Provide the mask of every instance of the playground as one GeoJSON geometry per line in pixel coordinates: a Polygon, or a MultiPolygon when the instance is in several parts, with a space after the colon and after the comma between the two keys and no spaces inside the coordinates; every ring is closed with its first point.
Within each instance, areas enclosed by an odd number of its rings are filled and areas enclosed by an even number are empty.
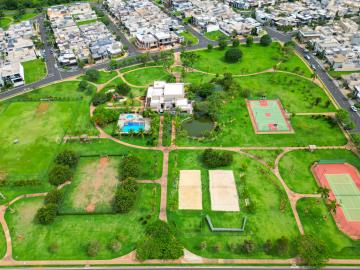
{"type": "Polygon", "coordinates": [[[332,200],[336,200],[339,205],[334,215],[335,220],[340,229],[353,238],[358,239],[360,238],[360,193],[359,189],[360,185],[360,179],[359,174],[356,168],[349,164],[341,162],[320,161],[312,167],[312,171],[320,186],[325,187],[330,189],[329,198],[332,200]]]}
{"type": "Polygon", "coordinates": [[[294,132],[283,108],[279,100],[246,100],[247,107],[249,111],[250,116],[253,127],[256,134],[279,133],[292,133],[294,132]]]}

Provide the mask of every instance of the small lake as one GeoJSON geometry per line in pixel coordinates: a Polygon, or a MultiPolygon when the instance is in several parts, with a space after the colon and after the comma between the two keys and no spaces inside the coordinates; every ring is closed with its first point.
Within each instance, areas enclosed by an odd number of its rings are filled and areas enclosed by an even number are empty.
{"type": "Polygon", "coordinates": [[[206,133],[210,131],[214,128],[214,124],[210,119],[206,118],[195,118],[197,119],[193,119],[185,120],[182,124],[182,128],[187,131],[188,135],[191,137],[203,137],[206,133]]]}

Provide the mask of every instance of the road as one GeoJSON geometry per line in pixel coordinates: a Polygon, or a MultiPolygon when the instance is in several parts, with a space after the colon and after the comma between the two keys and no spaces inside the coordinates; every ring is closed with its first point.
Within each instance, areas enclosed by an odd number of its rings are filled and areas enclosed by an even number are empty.
{"type": "MultiPolygon", "coordinates": [[[[307,60],[310,65],[314,65],[316,69],[315,72],[317,75],[323,82],[329,91],[340,107],[348,111],[351,117],[355,124],[355,128],[350,132],[360,134],[360,117],[358,113],[354,112],[350,109],[350,105],[347,99],[341,92],[335,84],[332,79],[317,61],[316,57],[311,54],[305,53],[304,49],[297,45],[296,44],[295,49],[303,58],[307,60]],[[306,54],[309,55],[310,59],[306,59],[305,56],[306,54]]],[[[280,32],[273,29],[267,26],[266,29],[271,36],[275,39],[279,40],[283,42],[287,42],[291,40],[291,35],[280,32]]]]}

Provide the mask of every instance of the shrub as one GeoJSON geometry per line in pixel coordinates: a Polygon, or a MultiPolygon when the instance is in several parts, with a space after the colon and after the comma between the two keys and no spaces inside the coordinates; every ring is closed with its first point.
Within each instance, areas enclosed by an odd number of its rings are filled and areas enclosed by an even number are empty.
{"type": "Polygon", "coordinates": [[[156,259],[176,259],[183,256],[183,248],[179,241],[176,239],[170,229],[169,225],[163,221],[158,220],[153,223],[147,226],[146,231],[146,236],[145,240],[140,241],[137,246],[137,257],[139,260],[156,259]]]}
{"type": "Polygon", "coordinates": [[[263,247],[264,252],[267,254],[271,254],[273,246],[272,241],[268,239],[264,244],[263,247]]]}
{"type": "Polygon", "coordinates": [[[254,40],[252,36],[248,36],[246,40],[246,46],[251,47],[253,44],[253,40],[254,40]]]}
{"type": "Polygon", "coordinates": [[[205,165],[210,168],[214,168],[218,167],[227,166],[231,164],[233,160],[233,156],[231,152],[223,151],[218,151],[211,149],[206,149],[203,153],[202,155],[202,159],[205,165]]]}
{"type": "Polygon", "coordinates": [[[240,43],[239,39],[234,39],[232,42],[232,46],[235,47],[239,47],[240,43]]]}
{"type": "Polygon", "coordinates": [[[46,225],[53,223],[57,215],[58,207],[56,204],[48,204],[38,209],[37,213],[35,219],[36,217],[37,222],[41,224],[46,225]]]}
{"type": "Polygon", "coordinates": [[[51,204],[60,205],[63,199],[63,194],[60,190],[56,189],[51,190],[53,191],[48,192],[48,193],[44,200],[45,204],[51,204]]]}
{"type": "Polygon", "coordinates": [[[72,170],[68,167],[70,166],[59,165],[55,165],[52,169],[49,174],[49,180],[50,184],[55,185],[53,186],[58,186],[64,183],[69,180],[71,180],[72,174],[72,170]]]}
{"type": "Polygon", "coordinates": [[[255,249],[255,245],[253,241],[251,240],[244,240],[243,244],[241,246],[241,251],[244,253],[248,254],[252,253],[255,249]]]}
{"type": "Polygon", "coordinates": [[[82,91],[84,91],[88,88],[89,84],[87,81],[84,80],[80,81],[80,82],[78,86],[78,91],[84,92],[82,91]]]}
{"type": "Polygon", "coordinates": [[[235,63],[239,61],[242,57],[242,51],[238,48],[236,47],[228,49],[225,53],[225,60],[230,63],[235,63]]]}
{"type": "Polygon", "coordinates": [[[111,123],[117,120],[119,116],[119,113],[115,110],[110,110],[106,109],[102,106],[98,107],[94,110],[92,120],[95,124],[101,127],[103,127],[110,123],[111,123]]]}
{"type": "Polygon", "coordinates": [[[129,155],[123,157],[120,162],[119,169],[119,180],[121,181],[130,178],[135,178],[139,177],[141,170],[141,165],[140,167],[141,162],[139,158],[135,156],[131,155],[129,155]]]}
{"type": "Polygon", "coordinates": [[[87,252],[88,256],[93,257],[97,256],[100,250],[100,244],[99,242],[95,240],[96,241],[91,241],[88,246],[87,248],[87,252]]]}
{"type": "Polygon", "coordinates": [[[220,49],[223,50],[227,47],[227,42],[224,38],[220,38],[222,39],[219,39],[218,44],[220,49]]]}
{"type": "Polygon", "coordinates": [[[213,45],[212,44],[208,44],[207,47],[207,48],[210,52],[213,48],[213,45]]]}
{"type": "Polygon", "coordinates": [[[99,92],[95,94],[92,99],[92,102],[94,106],[99,106],[97,105],[103,104],[111,100],[112,96],[112,94],[110,93],[99,92]]]}
{"type": "Polygon", "coordinates": [[[270,35],[266,34],[267,35],[263,35],[260,39],[260,44],[264,46],[268,46],[271,45],[272,41],[272,37],[271,39],[270,35]]]}
{"type": "Polygon", "coordinates": [[[53,254],[57,253],[57,252],[59,248],[58,244],[56,243],[52,243],[48,248],[49,253],[53,254]]]}
{"type": "Polygon", "coordinates": [[[288,253],[289,247],[289,239],[284,236],[282,236],[282,237],[276,240],[274,247],[274,252],[279,255],[284,255],[288,253]]]}
{"type": "Polygon", "coordinates": [[[111,241],[109,245],[109,249],[113,252],[114,252],[114,253],[119,251],[121,248],[121,244],[118,240],[114,239],[112,240],[111,241]]]}
{"type": "Polygon", "coordinates": [[[76,166],[79,160],[79,157],[74,151],[70,150],[66,150],[60,153],[59,153],[55,159],[55,162],[60,165],[66,165],[70,167],[72,167],[76,166]]]}

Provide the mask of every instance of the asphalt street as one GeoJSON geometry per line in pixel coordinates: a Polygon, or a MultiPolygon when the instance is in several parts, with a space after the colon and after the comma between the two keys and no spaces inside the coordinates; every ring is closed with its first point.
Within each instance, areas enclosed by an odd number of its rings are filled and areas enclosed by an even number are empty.
{"type": "MultiPolygon", "coordinates": [[[[350,132],[354,133],[360,133],[360,117],[358,113],[354,112],[350,109],[350,105],[345,96],[341,92],[327,73],[318,62],[315,56],[310,53],[306,53],[300,46],[296,45],[295,49],[309,64],[315,66],[315,72],[317,75],[323,82],[329,91],[340,107],[350,112],[351,117],[355,124],[355,129],[350,132]],[[309,55],[310,59],[306,59],[304,55],[309,55]]],[[[280,32],[273,29],[267,26],[266,29],[271,36],[275,39],[279,40],[283,42],[287,42],[291,40],[291,35],[280,32]]]]}

